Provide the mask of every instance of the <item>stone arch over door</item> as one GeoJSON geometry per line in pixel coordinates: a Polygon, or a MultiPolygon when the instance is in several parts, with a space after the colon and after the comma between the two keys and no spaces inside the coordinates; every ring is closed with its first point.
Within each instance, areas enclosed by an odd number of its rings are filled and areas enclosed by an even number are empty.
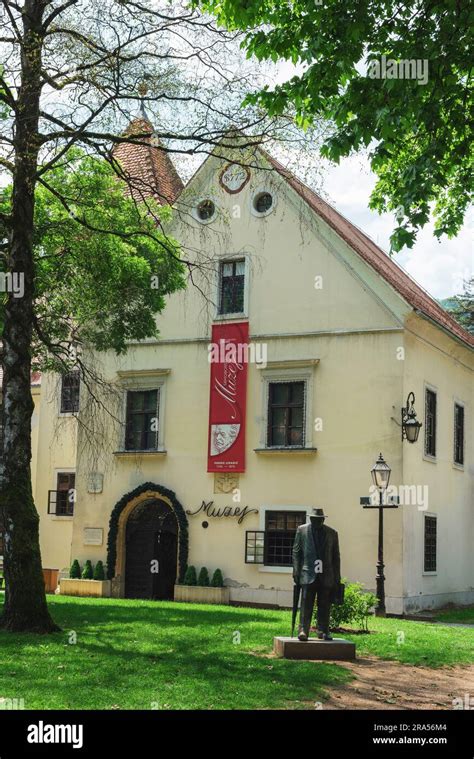
{"type": "Polygon", "coordinates": [[[177,522],[178,530],[178,553],[177,560],[178,566],[177,579],[183,581],[188,559],[188,521],[184,509],[176,497],[175,493],[160,485],[147,482],[123,496],[117,503],[112,511],[109,524],[107,560],[107,574],[112,583],[112,594],[116,597],[125,597],[126,547],[126,530],[129,517],[139,506],[155,501],[160,502],[173,512],[177,522]]]}

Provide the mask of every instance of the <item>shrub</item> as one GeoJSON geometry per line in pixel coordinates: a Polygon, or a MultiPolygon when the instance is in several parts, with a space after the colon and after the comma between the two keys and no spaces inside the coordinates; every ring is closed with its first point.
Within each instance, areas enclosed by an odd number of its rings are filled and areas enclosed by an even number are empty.
{"type": "Polygon", "coordinates": [[[339,605],[335,604],[331,604],[330,625],[331,628],[336,628],[346,624],[356,624],[360,630],[368,631],[368,620],[372,613],[373,608],[377,605],[377,598],[373,593],[364,591],[362,583],[357,582],[353,583],[349,583],[344,579],[341,581],[345,584],[344,603],[339,605]]]}
{"type": "Polygon", "coordinates": [[[216,587],[221,588],[224,586],[223,576],[221,571],[219,568],[214,571],[211,583],[212,587],[216,587]]]}
{"type": "Polygon", "coordinates": [[[80,579],[81,577],[81,569],[78,560],[74,560],[70,568],[69,578],[73,579],[80,579]]]}
{"type": "Polygon", "coordinates": [[[105,580],[105,573],[104,569],[103,562],[99,560],[96,565],[94,569],[93,575],[93,579],[101,581],[105,580]]]}
{"type": "Polygon", "coordinates": [[[190,586],[197,586],[197,576],[195,567],[191,565],[187,567],[184,578],[183,584],[190,586]]]}
{"type": "Polygon", "coordinates": [[[87,560],[82,572],[82,579],[93,579],[93,569],[92,564],[90,560],[87,560]]]}
{"type": "Polygon", "coordinates": [[[209,575],[208,571],[206,567],[202,567],[199,573],[198,581],[197,582],[198,586],[207,587],[209,587],[210,583],[209,579],[209,575]]]}

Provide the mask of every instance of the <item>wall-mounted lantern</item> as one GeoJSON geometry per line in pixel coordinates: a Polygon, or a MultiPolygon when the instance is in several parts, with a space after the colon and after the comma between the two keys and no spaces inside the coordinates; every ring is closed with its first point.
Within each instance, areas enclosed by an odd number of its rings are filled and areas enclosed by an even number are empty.
{"type": "Polygon", "coordinates": [[[410,392],[407,398],[406,407],[402,407],[401,412],[402,442],[405,438],[409,443],[415,443],[418,439],[419,433],[422,423],[417,420],[414,406],[415,400],[415,396],[413,392],[410,392]]]}

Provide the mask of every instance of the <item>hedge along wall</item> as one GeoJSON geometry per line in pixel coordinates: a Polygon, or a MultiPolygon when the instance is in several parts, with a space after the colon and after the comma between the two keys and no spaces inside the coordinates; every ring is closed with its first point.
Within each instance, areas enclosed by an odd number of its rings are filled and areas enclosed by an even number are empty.
{"type": "Polygon", "coordinates": [[[155,492],[158,500],[160,495],[166,497],[170,501],[178,522],[179,530],[178,555],[178,574],[179,582],[183,581],[188,561],[189,541],[187,516],[182,506],[176,497],[174,492],[154,483],[147,482],[126,494],[117,502],[111,514],[109,525],[107,548],[107,579],[114,579],[117,554],[117,539],[119,520],[120,515],[129,502],[143,493],[148,491],[155,492]]]}

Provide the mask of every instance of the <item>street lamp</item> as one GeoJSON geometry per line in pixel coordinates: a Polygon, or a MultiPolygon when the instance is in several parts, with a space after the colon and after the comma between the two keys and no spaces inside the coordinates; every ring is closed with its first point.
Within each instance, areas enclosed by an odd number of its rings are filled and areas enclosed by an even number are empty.
{"type": "Polygon", "coordinates": [[[378,555],[376,581],[376,592],[378,600],[378,605],[376,611],[376,615],[386,617],[385,596],[385,585],[383,547],[383,512],[384,508],[383,501],[383,495],[389,484],[391,469],[383,458],[381,452],[371,472],[373,482],[379,491],[379,502],[378,547],[378,555]]]}
{"type": "Polygon", "coordinates": [[[383,493],[386,489],[389,483],[390,476],[391,470],[390,468],[383,458],[382,453],[380,453],[379,457],[375,465],[371,470],[372,479],[375,486],[376,486],[380,493],[383,493]]]}
{"type": "Polygon", "coordinates": [[[414,443],[417,441],[422,423],[417,420],[416,416],[416,412],[414,408],[415,396],[413,392],[410,392],[407,398],[406,407],[402,407],[401,412],[402,442],[405,438],[410,443],[414,443]]]}

